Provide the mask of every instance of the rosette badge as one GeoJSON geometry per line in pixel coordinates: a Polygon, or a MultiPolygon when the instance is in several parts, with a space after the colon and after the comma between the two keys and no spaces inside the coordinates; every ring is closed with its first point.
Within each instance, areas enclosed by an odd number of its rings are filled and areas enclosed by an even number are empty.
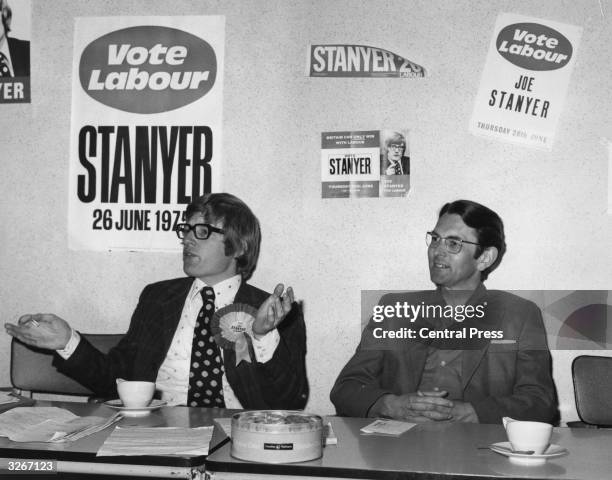
{"type": "Polygon", "coordinates": [[[150,114],[173,110],[198,100],[212,89],[217,75],[217,59],[212,46],[199,37],[178,29],[159,26],[135,26],[111,32],[91,42],[82,52],[79,64],[79,78],[82,87],[89,96],[105,105],[132,113],[150,114]]]}
{"type": "Polygon", "coordinates": [[[251,363],[252,361],[250,354],[251,347],[249,345],[252,332],[252,325],[257,313],[257,309],[249,305],[239,303],[229,305],[216,311],[211,322],[211,330],[214,336],[215,341],[220,348],[233,349],[236,353],[236,366],[243,360],[251,363]]]}

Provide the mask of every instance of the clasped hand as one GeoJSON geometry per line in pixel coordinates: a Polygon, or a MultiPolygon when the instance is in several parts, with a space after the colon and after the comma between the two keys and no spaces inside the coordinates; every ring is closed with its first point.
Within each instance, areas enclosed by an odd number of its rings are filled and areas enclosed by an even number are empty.
{"type": "Polygon", "coordinates": [[[71,336],[71,327],[66,321],[53,314],[27,314],[22,316],[18,320],[17,325],[9,323],[5,323],[5,329],[8,334],[29,345],[45,349],[58,350],[64,349],[71,336]]]}
{"type": "Polygon", "coordinates": [[[379,399],[380,405],[375,405],[375,415],[418,422],[450,420],[452,417],[453,401],[443,398],[447,395],[447,391],[433,391],[431,392],[420,392],[397,395],[388,394],[379,399]]]}
{"type": "Polygon", "coordinates": [[[387,394],[380,398],[373,407],[371,413],[375,416],[381,416],[420,423],[422,422],[441,421],[468,422],[478,423],[478,417],[471,403],[463,401],[446,399],[448,392],[436,390],[437,391],[419,391],[413,393],[398,395],[387,394]]]}
{"type": "Polygon", "coordinates": [[[291,310],[294,299],[293,289],[289,286],[284,294],[284,284],[278,284],[275,288],[273,294],[268,297],[259,308],[254,322],[252,326],[253,333],[257,336],[262,336],[274,329],[282,322],[291,310]]]}

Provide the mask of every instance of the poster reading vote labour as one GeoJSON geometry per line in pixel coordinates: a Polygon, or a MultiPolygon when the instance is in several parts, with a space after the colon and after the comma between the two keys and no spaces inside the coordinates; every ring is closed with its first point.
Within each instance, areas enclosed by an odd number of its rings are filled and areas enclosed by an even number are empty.
{"type": "Polygon", "coordinates": [[[406,196],[410,188],[410,162],[407,130],[374,130],[372,131],[346,131],[322,133],[321,167],[322,177],[322,198],[400,197],[406,196]]]}
{"type": "Polygon", "coordinates": [[[224,16],[182,16],[178,17],[111,17],[77,18],[75,25],[72,88],[71,144],[69,164],[69,246],[77,250],[178,250],[180,245],[173,229],[181,219],[186,204],[202,194],[220,190],[222,105],[224,46],[224,16]]]}
{"type": "Polygon", "coordinates": [[[513,14],[504,13],[498,16],[477,95],[469,129],[473,134],[485,136],[547,150],[552,150],[556,127],[562,112],[582,30],[580,27],[513,14]]]}

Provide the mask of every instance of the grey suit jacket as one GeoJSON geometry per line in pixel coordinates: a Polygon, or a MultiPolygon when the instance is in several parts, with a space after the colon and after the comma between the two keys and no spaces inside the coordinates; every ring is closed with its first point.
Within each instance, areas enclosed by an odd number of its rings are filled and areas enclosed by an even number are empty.
{"type": "MultiPolygon", "coordinates": [[[[442,348],[462,348],[462,374],[463,400],[472,403],[481,423],[500,423],[503,415],[518,419],[554,422],[557,416],[557,397],[551,373],[551,362],[540,310],[534,303],[503,291],[487,291],[482,284],[473,294],[469,304],[486,304],[485,317],[456,324],[453,328],[476,327],[482,330],[503,330],[503,340],[483,339],[467,344],[463,341],[436,342],[442,348]]],[[[420,340],[397,340],[392,343],[376,342],[372,341],[372,330],[381,325],[371,320],[363,332],[361,342],[353,356],[340,373],[331,392],[331,398],[339,415],[366,417],[371,406],[383,395],[415,393],[419,386],[430,342],[420,340]]],[[[397,301],[415,304],[445,304],[438,291],[385,295],[379,303],[383,305],[395,305],[397,301]]],[[[417,322],[407,325],[405,320],[391,319],[388,325],[390,329],[410,326],[417,329],[427,324],[417,322]]]]}

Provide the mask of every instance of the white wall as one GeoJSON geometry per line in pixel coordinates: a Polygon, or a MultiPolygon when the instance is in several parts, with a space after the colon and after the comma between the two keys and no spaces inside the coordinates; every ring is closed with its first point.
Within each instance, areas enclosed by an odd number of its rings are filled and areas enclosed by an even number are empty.
{"type": "MultiPolygon", "coordinates": [[[[269,290],[278,281],[289,282],[303,301],[308,331],[308,370],[312,391],[308,409],[325,414],[334,410],[327,396],[336,376],[357,345],[360,331],[360,290],[365,289],[429,289],[424,233],[435,224],[436,212],[444,202],[464,197],[484,203],[500,213],[506,224],[509,252],[488,283],[491,289],[612,289],[612,216],[607,213],[607,140],[611,139],[612,1],[397,0],[159,1],[32,0],[32,104],[0,106],[1,217],[0,258],[0,315],[6,322],[25,312],[55,312],[84,332],[124,332],[139,293],[146,283],[182,275],[178,254],[72,252],[67,249],[67,200],[73,19],[77,16],[222,14],[226,16],[226,45],[224,99],[224,189],[244,199],[259,216],[263,230],[262,255],[252,283],[269,290]],[[585,27],[553,151],[548,153],[474,137],[466,130],[497,13],[514,12],[585,27]],[[407,199],[320,199],[320,132],[339,130],[363,130],[401,127],[411,129],[412,191],[407,199]],[[325,79],[304,77],[307,43],[357,43],[384,48],[425,66],[431,75],[424,79],[325,79]]],[[[572,352],[553,352],[564,420],[575,418],[569,368],[572,352]]],[[[9,337],[0,336],[0,384],[9,385],[9,337]]]]}

